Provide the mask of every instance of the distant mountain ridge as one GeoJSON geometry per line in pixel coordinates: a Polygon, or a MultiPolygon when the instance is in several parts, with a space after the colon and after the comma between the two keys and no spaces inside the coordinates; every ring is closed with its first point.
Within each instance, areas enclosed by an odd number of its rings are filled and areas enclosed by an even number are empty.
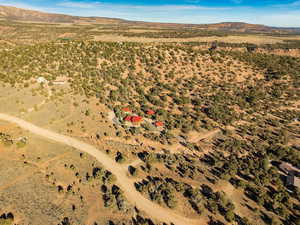
{"type": "Polygon", "coordinates": [[[60,14],[42,12],[33,10],[22,9],[14,7],[8,6],[0,6],[0,19],[28,22],[55,23],[83,23],[116,24],[120,24],[136,26],[142,26],[154,28],[185,29],[203,29],[221,31],[226,31],[247,33],[262,33],[287,34],[300,33],[300,28],[287,28],[271,27],[263,25],[257,24],[251,24],[240,22],[227,22],[212,24],[189,24],[167,23],[148,22],[138,21],[131,21],[122,19],[101,17],[83,17],[60,14]]]}
{"type": "Polygon", "coordinates": [[[10,20],[24,21],[41,22],[72,22],[74,21],[74,17],[72,16],[57,14],[44,13],[42,12],[31,10],[27,10],[14,7],[6,6],[0,6],[0,18],[2,18],[10,20]]]}
{"type": "Polygon", "coordinates": [[[82,22],[90,22],[99,23],[103,22],[116,23],[123,21],[121,19],[117,19],[101,17],[82,17],[67,15],[62,14],[48,13],[32,10],[22,9],[14,7],[8,6],[0,6],[0,18],[10,20],[29,22],[35,22],[56,23],[73,23],[81,21],[82,22]]]}

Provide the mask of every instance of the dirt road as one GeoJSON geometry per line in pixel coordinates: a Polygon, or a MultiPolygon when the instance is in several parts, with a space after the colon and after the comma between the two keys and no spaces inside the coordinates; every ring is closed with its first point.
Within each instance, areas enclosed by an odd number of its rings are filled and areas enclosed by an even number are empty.
{"type": "Polygon", "coordinates": [[[218,128],[213,130],[212,130],[208,132],[206,132],[202,134],[200,134],[189,140],[188,141],[192,143],[196,143],[204,139],[207,139],[213,137],[219,133],[220,132],[222,131],[218,128]]]}
{"type": "Polygon", "coordinates": [[[199,220],[190,219],[180,215],[172,210],[162,207],[154,203],[147,199],[143,196],[136,190],[134,186],[134,182],[126,175],[126,171],[123,166],[118,164],[106,154],[100,151],[91,145],[67,136],[42,128],[18,118],[5,114],[0,113],[0,120],[4,120],[16,124],[22,128],[31,132],[35,134],[56,142],[62,143],[69,146],[73,147],[90,155],[96,158],[106,169],[110,171],[116,176],[118,183],[123,190],[129,202],[134,205],[139,209],[147,213],[151,218],[159,220],[165,222],[170,223],[172,222],[176,225],[200,225],[205,224],[203,221],[199,220]]]}

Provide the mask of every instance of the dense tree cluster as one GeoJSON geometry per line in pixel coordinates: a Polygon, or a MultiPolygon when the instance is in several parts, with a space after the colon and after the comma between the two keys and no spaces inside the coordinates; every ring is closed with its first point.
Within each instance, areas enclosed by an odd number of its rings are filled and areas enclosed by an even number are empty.
{"type": "Polygon", "coordinates": [[[0,217],[0,225],[10,225],[14,224],[14,217],[13,213],[9,212],[10,213],[3,213],[0,217]]]}
{"type": "Polygon", "coordinates": [[[4,145],[9,146],[13,144],[14,142],[10,135],[5,133],[0,132],[0,140],[4,145]]]}

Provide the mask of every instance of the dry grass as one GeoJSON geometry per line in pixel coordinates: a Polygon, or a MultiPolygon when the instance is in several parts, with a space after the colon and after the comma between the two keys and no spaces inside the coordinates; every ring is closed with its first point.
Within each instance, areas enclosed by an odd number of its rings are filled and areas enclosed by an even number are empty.
{"type": "Polygon", "coordinates": [[[122,42],[137,42],[141,43],[162,42],[160,43],[169,42],[211,42],[215,41],[231,43],[242,43],[265,44],[270,44],[281,43],[285,40],[300,40],[300,36],[298,35],[287,37],[280,37],[261,35],[252,35],[234,36],[220,37],[214,36],[206,37],[184,38],[157,38],[135,37],[128,37],[122,36],[115,34],[107,34],[101,35],[94,36],[94,40],[98,41],[117,42],[115,41],[122,42]]]}

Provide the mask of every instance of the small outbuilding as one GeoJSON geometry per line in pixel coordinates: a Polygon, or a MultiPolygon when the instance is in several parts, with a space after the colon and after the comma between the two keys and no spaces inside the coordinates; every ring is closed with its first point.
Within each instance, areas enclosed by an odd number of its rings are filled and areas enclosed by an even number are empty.
{"type": "Polygon", "coordinates": [[[131,122],[136,123],[137,123],[141,122],[143,118],[140,116],[132,116],[131,121],[131,122]]]}
{"type": "Polygon", "coordinates": [[[148,111],[147,109],[147,113],[146,111],[147,115],[154,115],[155,113],[156,112],[150,109],[148,111]]]}
{"type": "Polygon", "coordinates": [[[211,47],[210,46],[209,51],[213,51],[217,49],[218,47],[218,43],[219,42],[216,41],[212,42],[211,47]]]}
{"type": "Polygon", "coordinates": [[[247,51],[250,52],[255,52],[257,48],[257,46],[253,44],[248,44],[246,47],[247,51]]]}
{"type": "Polygon", "coordinates": [[[127,112],[128,113],[132,112],[130,108],[126,107],[125,107],[121,109],[123,112],[127,112]]]}
{"type": "Polygon", "coordinates": [[[126,116],[124,119],[124,121],[135,123],[137,123],[141,122],[143,118],[140,116],[126,116]]]}
{"type": "Polygon", "coordinates": [[[153,124],[157,127],[161,127],[164,126],[164,123],[160,121],[158,121],[153,124]]]}
{"type": "Polygon", "coordinates": [[[49,82],[43,77],[39,77],[36,79],[37,83],[42,84],[49,82]]]}
{"type": "Polygon", "coordinates": [[[53,81],[52,82],[53,85],[63,85],[67,83],[68,79],[67,77],[61,76],[59,77],[55,77],[57,78],[53,81]]]}
{"type": "Polygon", "coordinates": [[[52,82],[54,83],[52,84],[57,85],[63,85],[67,82],[63,80],[56,80],[52,82]]]}
{"type": "Polygon", "coordinates": [[[132,118],[132,116],[127,116],[123,119],[126,121],[131,122],[132,118]]]}
{"type": "Polygon", "coordinates": [[[291,187],[295,187],[300,188],[300,179],[293,174],[294,173],[290,173],[286,178],[286,186],[291,187]]]}

